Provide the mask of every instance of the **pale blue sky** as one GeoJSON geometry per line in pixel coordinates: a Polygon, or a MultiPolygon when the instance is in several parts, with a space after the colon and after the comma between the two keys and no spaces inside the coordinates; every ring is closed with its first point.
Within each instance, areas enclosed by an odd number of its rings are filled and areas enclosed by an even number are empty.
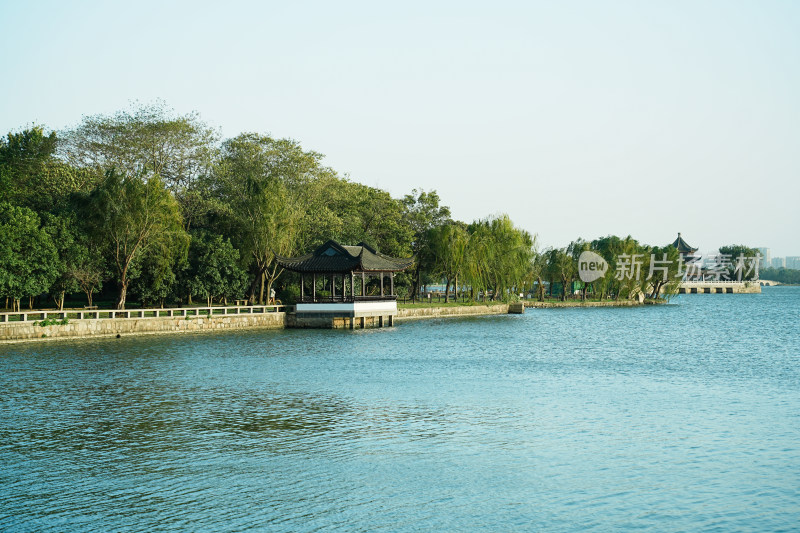
{"type": "Polygon", "coordinates": [[[326,154],[326,163],[356,181],[383,187],[398,197],[414,188],[436,189],[457,217],[466,221],[506,211],[518,225],[538,234],[542,245],[564,245],[573,238],[629,233],[646,243],[670,243],[678,232],[705,252],[733,242],[772,248],[773,256],[800,255],[800,1],[535,2],[408,2],[379,4],[375,2],[29,2],[0,0],[0,133],[35,122],[57,129],[77,123],[83,114],[112,113],[134,100],[163,99],[181,113],[196,110],[227,137],[249,130],[297,139],[306,147],[326,154]]]}

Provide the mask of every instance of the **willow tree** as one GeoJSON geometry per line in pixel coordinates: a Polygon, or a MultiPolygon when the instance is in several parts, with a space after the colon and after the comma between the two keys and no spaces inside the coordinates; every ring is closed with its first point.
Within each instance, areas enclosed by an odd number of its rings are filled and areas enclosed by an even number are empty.
{"type": "Polygon", "coordinates": [[[534,254],[535,239],[530,233],[515,227],[508,215],[499,216],[474,222],[469,226],[470,237],[467,254],[466,270],[471,284],[476,288],[484,291],[492,290],[492,299],[505,299],[511,289],[515,291],[521,287],[529,273],[534,254]]]}
{"type": "Polygon", "coordinates": [[[223,143],[221,157],[214,171],[212,188],[225,205],[236,247],[252,259],[254,274],[250,288],[250,298],[263,303],[265,291],[268,295],[273,283],[283,272],[275,260],[276,254],[283,256],[294,255],[304,236],[304,217],[315,210],[307,202],[307,190],[320,175],[328,172],[320,163],[322,156],[316,152],[304,151],[295,141],[254,134],[244,134],[223,143]]]}
{"type": "MultiPolygon", "coordinates": [[[[100,185],[91,193],[87,208],[91,214],[89,225],[95,238],[106,250],[109,260],[120,286],[117,308],[124,310],[132,272],[141,269],[140,261],[149,256],[151,261],[158,260],[172,265],[184,260],[188,243],[188,236],[184,230],[179,206],[174,196],[165,186],[159,176],[153,175],[146,179],[110,170],[100,185]]],[[[162,274],[167,275],[166,269],[161,269],[162,274]]]]}
{"type": "Polygon", "coordinates": [[[466,251],[469,238],[465,225],[457,221],[431,229],[427,238],[430,244],[431,252],[434,258],[433,272],[444,277],[446,281],[445,296],[445,303],[449,303],[449,297],[451,284],[455,283],[455,291],[457,295],[458,283],[458,277],[462,274],[465,267],[466,251]]]}
{"type": "Polygon", "coordinates": [[[562,286],[561,301],[565,301],[567,296],[568,287],[572,282],[577,271],[571,254],[567,252],[567,249],[556,249],[548,250],[547,263],[547,268],[550,279],[559,280],[562,286]]]}

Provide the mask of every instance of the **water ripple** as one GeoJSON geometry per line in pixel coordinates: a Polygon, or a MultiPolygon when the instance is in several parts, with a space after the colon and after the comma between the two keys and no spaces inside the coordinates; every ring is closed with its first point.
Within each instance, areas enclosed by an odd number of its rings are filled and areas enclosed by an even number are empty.
{"type": "Polygon", "coordinates": [[[707,295],[678,297],[676,304],[657,308],[530,310],[525,315],[422,321],[380,331],[280,331],[152,337],[4,346],[0,354],[0,531],[349,531],[660,530],[793,530],[800,519],[800,289],[778,287],[758,296],[707,295]]]}

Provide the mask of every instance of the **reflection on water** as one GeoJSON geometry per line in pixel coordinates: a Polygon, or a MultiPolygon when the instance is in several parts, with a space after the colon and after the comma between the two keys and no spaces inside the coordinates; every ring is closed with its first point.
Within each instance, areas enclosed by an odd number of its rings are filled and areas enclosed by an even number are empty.
{"type": "Polygon", "coordinates": [[[800,332],[800,289],[775,287],[760,295],[688,295],[660,308],[530,310],[525,315],[422,321],[374,331],[280,331],[131,338],[1,346],[0,354],[0,531],[315,530],[513,530],[526,529],[791,530],[800,522],[800,332]]]}

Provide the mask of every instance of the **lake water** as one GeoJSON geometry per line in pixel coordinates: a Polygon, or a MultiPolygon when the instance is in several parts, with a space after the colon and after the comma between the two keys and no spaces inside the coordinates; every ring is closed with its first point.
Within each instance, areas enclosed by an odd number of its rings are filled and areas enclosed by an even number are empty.
{"type": "Polygon", "coordinates": [[[407,322],[385,330],[349,331],[297,330],[139,337],[0,346],[0,531],[514,531],[531,530],[784,531],[800,529],[800,287],[778,287],[757,295],[683,295],[666,307],[532,310],[523,315],[407,322]]]}

